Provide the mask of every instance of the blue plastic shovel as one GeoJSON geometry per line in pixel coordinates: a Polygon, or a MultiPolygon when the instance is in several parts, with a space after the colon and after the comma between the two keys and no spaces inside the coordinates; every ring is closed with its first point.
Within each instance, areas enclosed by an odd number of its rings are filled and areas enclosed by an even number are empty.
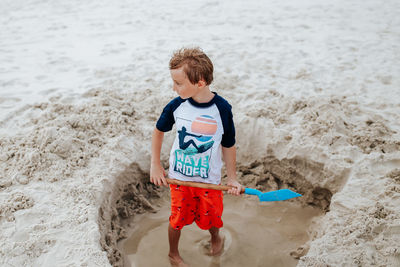
{"type": "MultiPolygon", "coordinates": [[[[293,198],[303,196],[289,189],[282,189],[268,192],[264,193],[256,189],[248,188],[244,188],[241,193],[252,195],[257,195],[260,201],[281,201],[293,198]]],[[[194,187],[219,190],[226,191],[232,188],[232,186],[219,185],[204,183],[182,181],[174,179],[166,178],[168,184],[172,184],[179,185],[194,187]]]]}
{"type": "Polygon", "coordinates": [[[256,189],[249,188],[245,188],[244,193],[247,194],[252,195],[256,195],[258,196],[260,201],[281,201],[293,198],[302,196],[302,195],[293,191],[289,189],[282,189],[274,191],[266,192],[264,193],[256,189]]]}

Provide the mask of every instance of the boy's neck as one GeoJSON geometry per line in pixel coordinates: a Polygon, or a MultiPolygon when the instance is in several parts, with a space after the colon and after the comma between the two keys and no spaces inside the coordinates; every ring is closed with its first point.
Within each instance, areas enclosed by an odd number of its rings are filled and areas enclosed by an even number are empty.
{"type": "Polygon", "coordinates": [[[192,96],[192,98],[195,102],[200,103],[207,103],[211,101],[215,95],[215,94],[210,91],[209,86],[205,86],[204,88],[199,91],[196,95],[192,96]]]}

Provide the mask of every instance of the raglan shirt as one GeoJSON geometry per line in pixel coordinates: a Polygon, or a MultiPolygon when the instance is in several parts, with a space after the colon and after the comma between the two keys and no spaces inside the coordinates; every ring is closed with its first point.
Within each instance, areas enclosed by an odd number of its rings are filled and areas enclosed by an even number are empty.
{"type": "Polygon", "coordinates": [[[156,127],[160,131],[165,132],[170,131],[175,123],[176,125],[176,136],[170,154],[169,164],[170,164],[168,176],[177,180],[201,182],[205,183],[220,184],[221,180],[222,156],[222,147],[232,147],[235,143],[235,130],[232,113],[232,106],[223,98],[213,91],[215,95],[211,101],[207,103],[198,103],[191,98],[185,99],[178,97],[169,102],[165,107],[157,122],[156,127]]]}

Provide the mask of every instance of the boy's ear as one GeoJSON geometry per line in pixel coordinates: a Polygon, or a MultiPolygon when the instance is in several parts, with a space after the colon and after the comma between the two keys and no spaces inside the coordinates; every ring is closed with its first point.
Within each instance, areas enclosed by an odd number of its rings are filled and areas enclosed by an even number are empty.
{"type": "Polygon", "coordinates": [[[202,79],[198,81],[198,87],[202,87],[206,86],[206,82],[202,79]]]}

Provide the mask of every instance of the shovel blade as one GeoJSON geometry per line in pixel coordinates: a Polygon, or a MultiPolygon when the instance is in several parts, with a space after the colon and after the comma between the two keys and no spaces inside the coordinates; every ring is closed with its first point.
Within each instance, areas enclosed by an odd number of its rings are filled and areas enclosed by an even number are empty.
{"type": "Polygon", "coordinates": [[[260,194],[259,197],[260,201],[282,201],[287,200],[293,198],[302,196],[302,195],[290,190],[291,189],[280,189],[282,190],[273,191],[260,194]]]}
{"type": "Polygon", "coordinates": [[[245,191],[246,194],[255,195],[259,196],[260,201],[281,201],[293,198],[303,196],[289,189],[282,189],[274,191],[263,193],[261,191],[254,189],[250,188],[246,188],[245,191]]]}

